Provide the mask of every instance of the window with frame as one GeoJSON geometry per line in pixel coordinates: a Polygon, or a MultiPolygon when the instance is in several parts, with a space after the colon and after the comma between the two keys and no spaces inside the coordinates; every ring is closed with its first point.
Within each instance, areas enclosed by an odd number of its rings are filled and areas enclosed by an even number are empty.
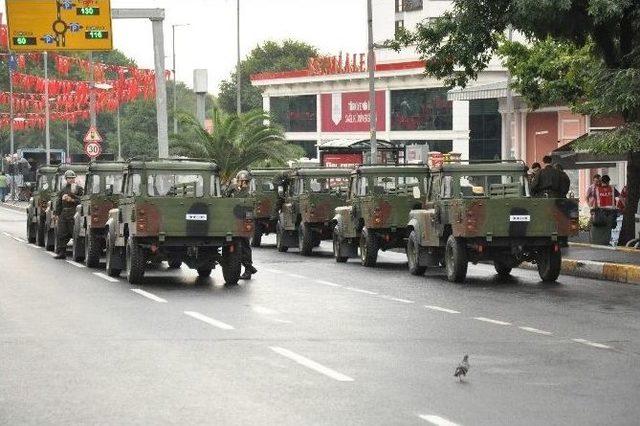
{"type": "Polygon", "coordinates": [[[100,192],[100,176],[98,175],[90,175],[87,183],[87,187],[89,194],[99,194],[100,192]]]}
{"type": "Polygon", "coordinates": [[[112,188],[114,194],[121,194],[122,190],[122,183],[124,176],[120,173],[114,173],[112,174],[104,175],[105,187],[104,185],[105,190],[110,187],[112,188]]]}
{"type": "Polygon", "coordinates": [[[220,179],[218,175],[214,174],[212,174],[210,178],[210,192],[211,196],[216,197],[220,197],[221,195],[221,188],[220,179]]]}
{"type": "Polygon", "coordinates": [[[136,173],[137,174],[132,174],[128,175],[127,180],[127,192],[126,190],[128,196],[138,196],[142,195],[141,188],[142,190],[142,184],[141,186],[142,180],[141,175],[136,173]]]}
{"type": "Polygon", "coordinates": [[[365,196],[368,194],[369,180],[367,177],[362,177],[359,179],[358,188],[358,195],[361,196],[365,196]]]}
{"type": "Polygon", "coordinates": [[[150,197],[202,197],[204,194],[204,180],[202,175],[198,174],[157,173],[157,174],[148,175],[147,180],[147,192],[150,197]]]}
{"type": "Polygon", "coordinates": [[[453,106],[452,102],[447,100],[447,88],[427,88],[423,89],[395,90],[391,92],[391,130],[402,131],[447,130],[453,130],[453,106]]]}
{"type": "Polygon", "coordinates": [[[38,184],[37,186],[38,190],[48,190],[51,186],[50,178],[46,175],[40,175],[38,180],[38,184]]]}
{"type": "Polygon", "coordinates": [[[287,132],[315,132],[317,129],[317,99],[316,95],[304,95],[302,96],[280,97],[274,97],[270,98],[270,109],[275,119],[275,121],[282,125],[287,132]]]}

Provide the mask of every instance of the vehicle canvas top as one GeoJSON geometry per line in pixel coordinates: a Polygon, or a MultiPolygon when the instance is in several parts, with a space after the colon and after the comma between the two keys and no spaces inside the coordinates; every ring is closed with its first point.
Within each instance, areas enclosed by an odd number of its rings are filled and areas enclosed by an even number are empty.
{"type": "Polygon", "coordinates": [[[90,162],[88,170],[90,173],[109,172],[123,172],[127,166],[127,162],[94,162],[90,162]]]}
{"type": "Polygon", "coordinates": [[[58,169],[58,167],[56,166],[42,166],[38,168],[37,173],[39,175],[44,174],[48,175],[52,175],[56,173],[58,169]]]}
{"type": "Polygon", "coordinates": [[[373,166],[370,165],[366,166],[358,166],[351,174],[358,175],[390,175],[397,176],[406,175],[427,174],[430,170],[424,165],[418,166],[412,165],[408,166],[373,166]]]}
{"type": "Polygon", "coordinates": [[[218,172],[219,168],[215,163],[205,160],[183,159],[163,159],[146,161],[133,159],[129,162],[128,169],[133,170],[158,170],[181,171],[201,171],[218,172]]]}
{"type": "Polygon", "coordinates": [[[87,175],[85,191],[82,200],[84,214],[89,214],[91,219],[88,223],[90,227],[103,227],[108,219],[109,210],[117,206],[117,202],[121,195],[123,171],[127,164],[123,162],[98,162],[94,161],[89,164],[89,169],[87,175]]]}
{"type": "Polygon", "coordinates": [[[430,168],[432,173],[443,172],[464,172],[472,174],[475,173],[492,173],[496,172],[519,173],[525,173],[527,169],[526,165],[520,161],[480,161],[471,163],[459,162],[446,162],[439,166],[430,168]]]}
{"type": "Polygon", "coordinates": [[[291,173],[291,177],[297,176],[306,178],[319,177],[343,177],[347,178],[351,173],[351,169],[345,168],[306,168],[304,169],[299,169],[295,170],[291,173]]]}
{"type": "Polygon", "coordinates": [[[277,208],[278,190],[276,180],[282,181],[287,180],[289,169],[275,168],[273,169],[263,169],[251,170],[252,179],[251,190],[252,194],[255,198],[256,207],[255,208],[256,218],[261,219],[276,219],[278,213],[277,208]]]}

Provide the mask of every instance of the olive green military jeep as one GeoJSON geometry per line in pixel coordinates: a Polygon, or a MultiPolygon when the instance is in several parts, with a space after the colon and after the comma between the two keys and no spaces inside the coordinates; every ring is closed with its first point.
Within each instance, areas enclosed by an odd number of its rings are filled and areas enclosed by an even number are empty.
{"type": "Polygon", "coordinates": [[[59,193],[66,186],[66,181],[64,177],[65,172],[72,169],[76,174],[76,184],[84,189],[88,165],[86,164],[62,164],[57,167],[57,170],[53,178],[53,188],[47,206],[45,213],[44,242],[45,249],[49,251],[58,251],[56,246],[57,240],[56,236],[57,228],[57,218],[54,214],[59,193]]]}
{"type": "Polygon", "coordinates": [[[317,168],[303,168],[291,172],[289,176],[288,188],[278,220],[276,234],[276,244],[278,251],[285,252],[291,247],[298,247],[302,255],[309,256],[313,248],[318,246],[322,240],[331,239],[334,224],[333,219],[335,208],[344,204],[346,200],[349,173],[350,169],[330,168],[323,169],[317,168]]]}
{"type": "Polygon", "coordinates": [[[251,241],[251,247],[261,247],[262,236],[275,232],[278,220],[279,212],[282,203],[278,190],[279,186],[283,183],[287,175],[288,171],[284,169],[260,169],[251,171],[252,180],[250,190],[251,194],[255,200],[255,226],[251,241]]]}
{"type": "Polygon", "coordinates": [[[407,253],[410,272],[415,275],[422,275],[427,267],[445,265],[448,279],[454,282],[462,282],[466,277],[468,262],[493,261],[497,273],[502,276],[509,275],[513,268],[526,261],[537,263],[540,276],[543,281],[556,281],[561,269],[561,247],[567,246],[568,237],[578,233],[578,200],[568,199],[534,198],[530,196],[525,164],[520,161],[465,164],[461,163],[446,163],[431,170],[424,208],[411,211],[408,226],[411,232],[407,244],[407,253]]]}
{"type": "Polygon", "coordinates": [[[53,181],[57,170],[57,166],[42,166],[37,170],[36,187],[33,195],[30,199],[27,209],[27,236],[29,243],[35,243],[42,247],[44,246],[46,210],[48,202],[51,198],[51,194],[53,190],[53,181]]]}
{"type": "Polygon", "coordinates": [[[349,197],[345,206],[336,208],[334,220],[336,224],[333,234],[333,246],[334,256],[337,262],[345,262],[350,258],[358,257],[359,247],[362,266],[371,267],[376,265],[379,250],[386,250],[405,246],[408,233],[407,224],[410,210],[423,207],[420,195],[424,191],[429,173],[427,166],[360,166],[351,173],[349,197]]]}
{"type": "Polygon", "coordinates": [[[120,162],[98,162],[94,161],[89,164],[84,194],[81,198],[81,204],[77,206],[74,221],[72,259],[77,262],[84,261],[87,266],[93,268],[98,267],[105,245],[106,223],[108,219],[110,210],[116,207],[122,190],[123,172],[126,163],[120,162]]]}
{"type": "Polygon", "coordinates": [[[249,198],[222,198],[217,164],[211,162],[185,159],[157,160],[148,161],[135,159],[129,162],[124,174],[123,193],[118,202],[118,206],[110,211],[107,223],[106,252],[106,271],[111,276],[117,276],[125,269],[129,283],[139,283],[145,272],[147,262],[168,261],[170,268],[178,268],[184,261],[191,269],[196,269],[200,277],[208,277],[217,263],[221,264],[224,278],[228,285],[235,285],[239,281],[241,266],[240,240],[251,236],[254,227],[253,216],[253,200],[249,198]]]}

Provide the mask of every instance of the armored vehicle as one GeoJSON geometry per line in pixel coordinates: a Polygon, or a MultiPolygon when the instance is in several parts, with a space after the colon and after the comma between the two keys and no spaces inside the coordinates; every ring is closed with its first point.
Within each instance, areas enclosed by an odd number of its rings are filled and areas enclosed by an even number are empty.
{"type": "Polygon", "coordinates": [[[149,161],[132,159],[124,172],[123,192],[116,207],[109,212],[106,241],[106,271],[111,276],[118,276],[124,268],[129,283],[138,283],[144,275],[147,262],[168,261],[170,267],[177,268],[184,262],[192,269],[196,269],[200,277],[208,277],[216,264],[221,264],[224,278],[228,286],[237,284],[241,270],[240,239],[250,237],[253,232],[253,198],[222,198],[217,164],[206,161],[190,160],[157,160],[149,161]]]}
{"type": "Polygon", "coordinates": [[[284,184],[288,171],[283,169],[260,169],[251,171],[252,180],[250,190],[252,195],[255,199],[255,228],[251,240],[251,247],[260,247],[262,236],[275,232],[280,208],[282,204],[282,200],[279,194],[279,188],[284,184]]]}
{"type": "Polygon", "coordinates": [[[347,196],[349,169],[331,168],[305,168],[292,171],[289,176],[288,188],[277,225],[276,238],[277,251],[284,252],[291,247],[298,247],[302,255],[309,256],[313,248],[318,246],[322,240],[331,239],[334,224],[333,219],[335,208],[344,204],[347,196]]]}
{"type": "Polygon", "coordinates": [[[448,280],[461,283],[466,277],[468,262],[493,261],[497,273],[504,276],[510,274],[512,268],[525,261],[537,263],[539,274],[543,281],[556,281],[561,269],[561,248],[568,245],[568,237],[578,233],[578,200],[568,199],[534,198],[530,196],[525,166],[521,161],[485,163],[445,163],[431,170],[424,208],[411,211],[409,225],[410,233],[407,245],[407,253],[410,272],[415,275],[422,275],[427,267],[445,264],[448,280]]]}
{"type": "Polygon", "coordinates": [[[83,260],[88,267],[97,267],[105,247],[105,241],[106,223],[108,219],[110,210],[116,207],[122,190],[124,163],[120,162],[93,162],[89,164],[84,194],[81,198],[81,204],[77,207],[74,219],[72,259],[78,262],[83,260]]]}
{"type": "Polygon", "coordinates": [[[346,262],[348,258],[358,257],[359,247],[362,266],[371,267],[376,265],[379,250],[386,250],[405,246],[408,233],[407,225],[410,210],[423,207],[420,194],[424,193],[429,172],[427,166],[360,166],[351,174],[349,196],[345,206],[337,208],[334,220],[336,224],[333,234],[333,244],[334,256],[337,262],[346,262]]]}
{"type": "Polygon", "coordinates": [[[35,243],[42,247],[45,245],[44,236],[45,238],[45,222],[47,205],[51,198],[51,194],[53,190],[53,181],[58,167],[44,166],[38,169],[37,173],[35,191],[29,202],[27,209],[27,236],[29,243],[35,243]]]}
{"type": "Polygon", "coordinates": [[[62,164],[57,167],[57,170],[53,178],[53,187],[45,214],[45,221],[44,246],[46,250],[53,251],[56,249],[55,245],[57,241],[56,235],[57,223],[57,218],[54,213],[56,206],[59,191],[65,187],[66,183],[64,175],[67,170],[73,170],[76,174],[76,184],[84,188],[86,176],[88,169],[88,164],[62,164]]]}

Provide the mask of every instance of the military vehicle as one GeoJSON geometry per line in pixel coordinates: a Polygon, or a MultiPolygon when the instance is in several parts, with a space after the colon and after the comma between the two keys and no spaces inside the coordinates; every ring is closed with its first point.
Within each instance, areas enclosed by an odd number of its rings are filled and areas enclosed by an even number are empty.
{"type": "Polygon", "coordinates": [[[561,248],[567,246],[569,236],[576,235],[578,231],[578,200],[568,199],[534,198],[530,196],[525,164],[517,161],[483,163],[445,163],[431,170],[424,208],[411,211],[409,225],[410,233],[407,245],[407,253],[410,272],[415,275],[422,275],[427,267],[445,265],[448,279],[453,282],[465,281],[469,262],[492,261],[498,274],[507,277],[513,268],[526,261],[537,263],[539,274],[543,281],[556,281],[561,269],[561,248]]]}
{"type": "Polygon", "coordinates": [[[111,276],[117,276],[125,269],[129,283],[139,283],[145,272],[147,262],[167,261],[170,267],[177,268],[184,262],[192,269],[196,269],[200,277],[208,277],[216,264],[221,264],[226,285],[237,285],[241,270],[241,239],[250,237],[253,232],[253,198],[222,198],[218,166],[212,162],[186,159],[156,160],[132,159],[124,172],[124,190],[117,207],[111,210],[107,222],[106,253],[106,271],[111,276]]]}
{"type": "Polygon", "coordinates": [[[37,173],[35,190],[27,208],[27,236],[29,243],[35,243],[42,247],[45,245],[44,236],[45,238],[45,224],[46,214],[45,212],[53,190],[53,181],[58,167],[44,166],[38,169],[37,173]]]}
{"type": "Polygon", "coordinates": [[[344,204],[347,196],[349,169],[331,168],[305,168],[292,171],[289,175],[288,187],[279,217],[276,227],[276,244],[278,251],[285,252],[291,247],[298,247],[302,255],[307,256],[311,255],[313,248],[318,246],[322,240],[331,239],[334,224],[333,219],[335,208],[344,204]]]}
{"type": "Polygon", "coordinates": [[[47,208],[45,213],[44,242],[45,249],[49,251],[57,251],[55,245],[57,242],[56,234],[57,228],[57,218],[54,214],[55,209],[59,192],[63,189],[66,184],[64,173],[68,170],[73,170],[76,174],[76,184],[84,188],[85,184],[86,175],[88,168],[88,164],[62,164],[57,167],[57,170],[53,178],[53,190],[50,195],[50,199],[47,204],[47,208]]]}
{"type": "Polygon", "coordinates": [[[362,265],[368,267],[376,266],[379,249],[384,251],[405,246],[408,233],[407,225],[410,210],[423,207],[419,194],[424,192],[429,172],[427,166],[358,166],[351,175],[349,195],[346,205],[336,209],[334,220],[336,224],[333,234],[333,247],[335,260],[341,263],[358,256],[358,247],[362,265]]]}
{"type": "Polygon", "coordinates": [[[116,207],[122,190],[124,162],[91,162],[88,169],[84,194],[81,198],[81,204],[77,206],[74,222],[72,258],[77,262],[84,261],[87,266],[93,268],[97,267],[105,247],[105,241],[106,223],[108,219],[110,210],[116,207]]]}
{"type": "Polygon", "coordinates": [[[289,170],[279,169],[260,169],[251,171],[252,180],[250,190],[252,195],[255,199],[255,226],[251,241],[251,247],[261,247],[262,236],[275,232],[281,204],[278,188],[283,184],[289,170]]]}

